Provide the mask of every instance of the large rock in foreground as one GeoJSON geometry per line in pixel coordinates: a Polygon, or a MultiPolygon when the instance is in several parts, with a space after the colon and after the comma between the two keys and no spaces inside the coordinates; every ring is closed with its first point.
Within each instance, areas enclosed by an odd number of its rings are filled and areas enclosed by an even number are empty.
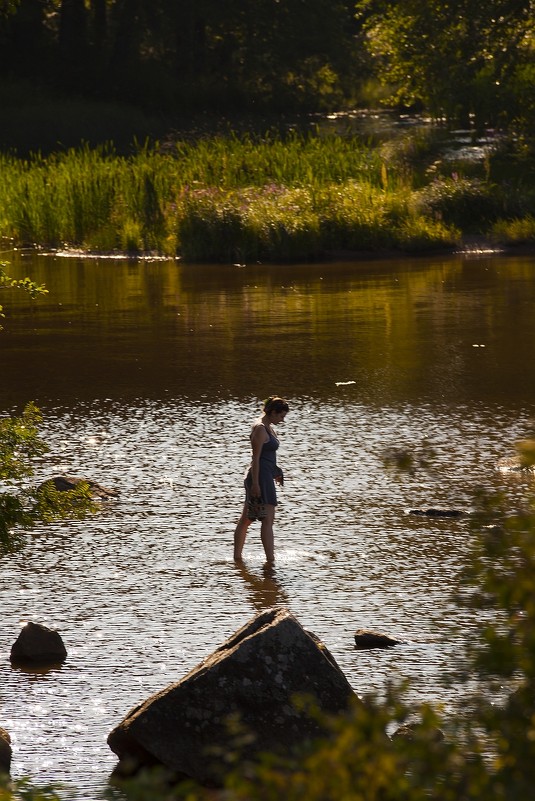
{"type": "Polygon", "coordinates": [[[307,707],[294,703],[297,696],[311,697],[317,710],[331,714],[342,713],[356,697],[347,680],[328,651],[315,636],[306,632],[287,609],[271,609],[260,613],[179,682],[168,687],[128,713],[124,720],[109,734],[108,743],[123,763],[134,762],[136,766],[162,764],[179,777],[188,777],[206,785],[220,785],[230,764],[225,757],[237,750],[242,758],[254,759],[259,753],[267,752],[287,755],[322,732],[320,723],[307,707]]]}

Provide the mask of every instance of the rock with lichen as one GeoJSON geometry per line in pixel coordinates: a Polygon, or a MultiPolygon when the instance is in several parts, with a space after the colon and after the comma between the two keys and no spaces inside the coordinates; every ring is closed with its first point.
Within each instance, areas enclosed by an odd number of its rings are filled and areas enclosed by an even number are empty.
{"type": "Polygon", "coordinates": [[[252,759],[264,752],[287,755],[324,732],[317,713],[336,714],[346,710],[351,702],[357,699],[346,678],[327,649],[312,635],[305,630],[287,609],[269,609],[258,614],[180,681],[166,688],[130,711],[108,737],[108,744],[126,768],[161,764],[179,778],[188,777],[206,785],[220,785],[232,763],[228,759],[229,754],[239,755],[239,759],[252,759]],[[300,697],[309,699],[313,705],[298,702],[300,697]]]}

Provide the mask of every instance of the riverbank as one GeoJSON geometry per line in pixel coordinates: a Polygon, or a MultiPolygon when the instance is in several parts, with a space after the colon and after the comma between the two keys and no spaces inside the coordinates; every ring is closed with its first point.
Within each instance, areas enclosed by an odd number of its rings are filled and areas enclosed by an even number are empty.
{"type": "Polygon", "coordinates": [[[36,246],[47,249],[178,257],[189,262],[271,262],[316,261],[350,252],[378,256],[458,250],[466,236],[489,238],[493,248],[535,244],[535,219],[531,214],[534,189],[517,182],[492,180],[489,165],[484,176],[472,166],[452,171],[451,161],[439,168],[434,137],[371,146],[355,135],[291,133],[287,136],[215,136],[191,142],[180,140],[164,147],[143,147],[130,156],[118,155],[112,146],[80,149],[22,160],[7,154],[0,156],[0,178],[3,188],[0,235],[15,246],[36,246]]]}
{"type": "MultiPolygon", "coordinates": [[[[373,250],[350,250],[334,249],[323,253],[315,261],[323,263],[354,262],[389,260],[397,260],[407,258],[436,256],[495,257],[504,257],[531,256],[535,255],[535,243],[513,244],[505,245],[496,243],[486,238],[472,235],[464,237],[453,247],[443,248],[436,247],[425,250],[403,251],[384,248],[373,250]]],[[[153,252],[132,252],[87,250],[77,248],[57,249],[35,248],[25,248],[27,254],[32,253],[64,259],[73,259],[123,261],[141,261],[148,262],[176,260],[185,261],[179,256],[164,255],[153,252]]],[[[246,266],[244,263],[236,266],[246,266]]]]}

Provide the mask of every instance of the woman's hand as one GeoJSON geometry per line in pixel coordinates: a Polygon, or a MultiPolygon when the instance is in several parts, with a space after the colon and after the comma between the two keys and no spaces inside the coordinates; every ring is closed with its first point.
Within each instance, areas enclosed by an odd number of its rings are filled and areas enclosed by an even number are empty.
{"type": "Polygon", "coordinates": [[[259,498],[261,497],[261,493],[260,486],[258,482],[253,482],[251,486],[251,496],[254,498],[259,498]]]}

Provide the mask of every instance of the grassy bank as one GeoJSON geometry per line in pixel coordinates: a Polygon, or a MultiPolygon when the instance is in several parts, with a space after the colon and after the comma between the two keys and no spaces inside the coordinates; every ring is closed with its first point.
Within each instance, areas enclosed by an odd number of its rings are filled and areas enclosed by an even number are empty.
{"type": "Polygon", "coordinates": [[[38,245],[50,248],[70,247],[101,251],[156,252],[193,261],[225,261],[317,259],[333,251],[415,251],[452,247],[465,232],[494,233],[501,239],[534,240],[535,235],[528,194],[505,192],[485,178],[434,175],[426,184],[407,163],[406,150],[393,151],[365,145],[356,137],[293,134],[288,137],[215,136],[194,142],[178,141],[164,147],[140,147],[130,156],[117,154],[112,147],[84,147],[43,157],[36,155],[23,159],[7,154],[0,156],[0,235],[19,245],[38,245]]]}

